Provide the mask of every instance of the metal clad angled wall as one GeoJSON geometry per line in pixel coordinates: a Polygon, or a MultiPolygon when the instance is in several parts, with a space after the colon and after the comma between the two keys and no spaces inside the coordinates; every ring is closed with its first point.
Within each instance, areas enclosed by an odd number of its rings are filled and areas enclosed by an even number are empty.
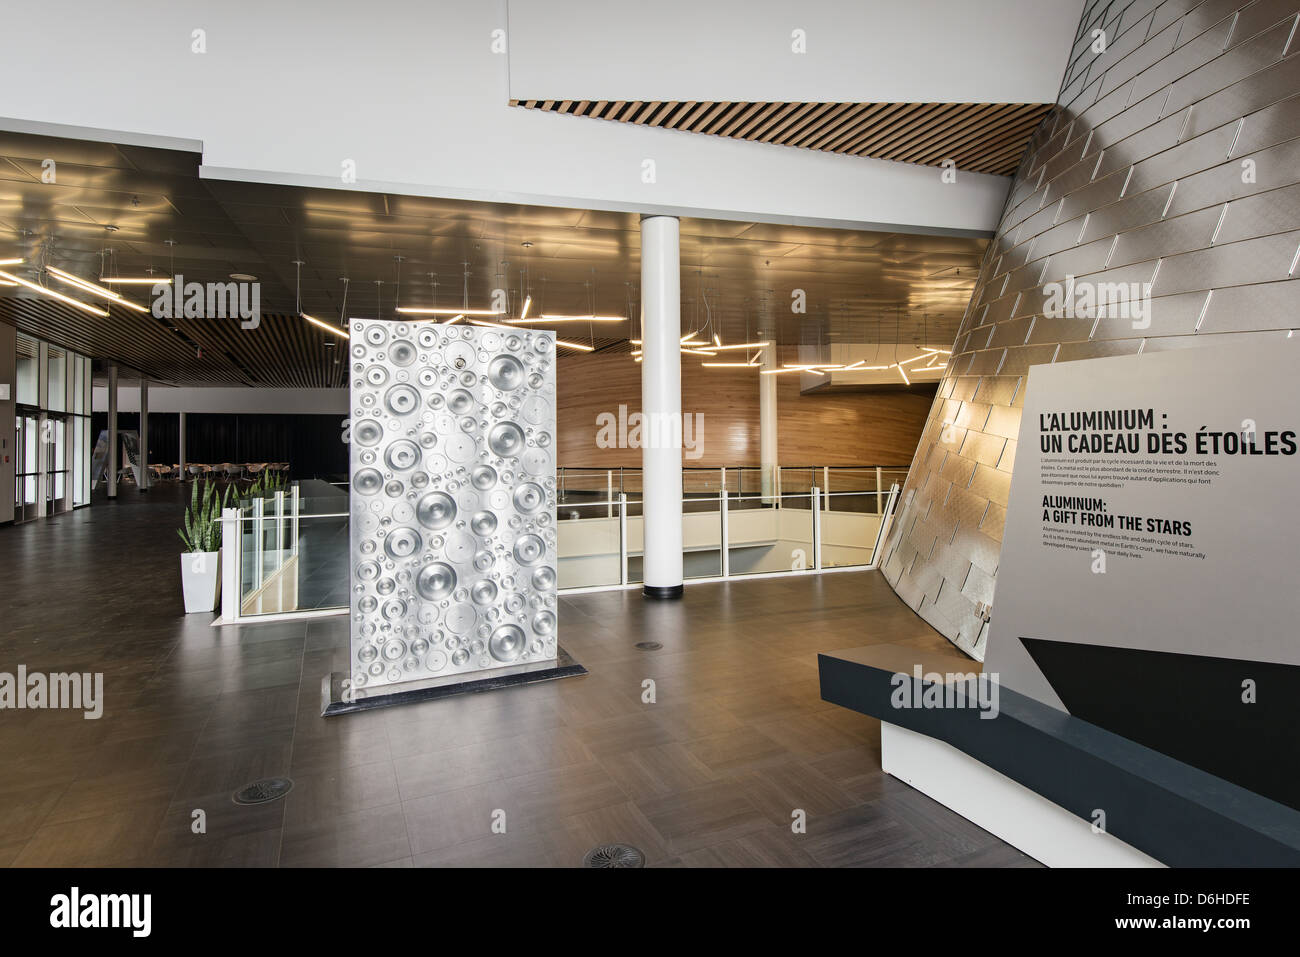
{"type": "Polygon", "coordinates": [[[1030,365],[1257,339],[1282,342],[1291,336],[1300,290],[1295,278],[1300,250],[1300,7],[1298,0],[1092,0],[1084,10],[1056,109],[1036,131],[1013,181],[995,241],[990,245],[912,465],[883,561],[884,574],[902,599],[965,652],[982,660],[987,629],[979,605],[992,603],[1027,369],[1030,365]],[[1084,305],[1067,318],[1050,301],[1045,285],[1112,290],[1109,305],[1084,305]],[[1148,305],[1122,299],[1127,288],[1146,292],[1148,305]]]}

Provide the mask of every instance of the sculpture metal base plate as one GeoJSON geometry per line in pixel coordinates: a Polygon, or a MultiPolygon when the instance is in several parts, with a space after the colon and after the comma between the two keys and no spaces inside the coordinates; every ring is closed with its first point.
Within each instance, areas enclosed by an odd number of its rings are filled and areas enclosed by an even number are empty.
{"type": "Polygon", "coordinates": [[[345,673],[333,672],[322,679],[322,717],[435,700],[457,695],[490,691],[545,681],[584,675],[588,673],[586,668],[574,660],[563,648],[558,647],[556,660],[496,669],[468,679],[463,674],[405,682],[354,691],[343,683],[349,679],[345,673]]]}

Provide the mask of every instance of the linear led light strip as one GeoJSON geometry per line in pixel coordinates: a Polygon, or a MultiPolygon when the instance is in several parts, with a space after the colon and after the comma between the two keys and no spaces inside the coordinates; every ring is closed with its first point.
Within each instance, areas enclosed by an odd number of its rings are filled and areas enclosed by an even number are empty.
{"type": "Polygon", "coordinates": [[[108,317],[109,313],[106,309],[102,309],[82,302],[4,271],[0,271],[0,280],[6,280],[14,284],[23,286],[42,294],[50,296],[75,307],[97,316],[108,317]]]}
{"type": "Polygon", "coordinates": [[[155,277],[105,277],[101,276],[99,281],[102,283],[121,284],[140,284],[144,285],[163,284],[172,284],[173,280],[172,277],[159,278],[155,277]]]}
{"type": "Polygon", "coordinates": [[[310,323],[331,333],[342,338],[348,339],[352,338],[347,330],[323,321],[301,312],[301,317],[310,323]]]}
{"type": "MultiPolygon", "coordinates": [[[[16,265],[21,264],[25,261],[20,258],[9,258],[5,259],[0,259],[0,266],[9,265],[16,265]]],[[[0,285],[4,286],[17,287],[20,283],[5,279],[0,279],[0,285]]]]}
{"type": "Polygon", "coordinates": [[[529,319],[521,314],[520,318],[507,320],[509,324],[556,322],[625,322],[627,317],[592,315],[571,315],[544,314],[529,319]]]}
{"type": "Polygon", "coordinates": [[[411,315],[443,315],[452,316],[456,315],[471,316],[499,316],[503,314],[495,310],[476,310],[460,308],[405,307],[398,307],[395,312],[411,315]]]}
{"type": "Polygon", "coordinates": [[[59,280],[83,291],[91,294],[109,299],[113,303],[118,304],[142,313],[148,313],[148,309],[126,299],[116,292],[83,279],[72,274],[52,266],[46,266],[44,270],[59,280]]]}

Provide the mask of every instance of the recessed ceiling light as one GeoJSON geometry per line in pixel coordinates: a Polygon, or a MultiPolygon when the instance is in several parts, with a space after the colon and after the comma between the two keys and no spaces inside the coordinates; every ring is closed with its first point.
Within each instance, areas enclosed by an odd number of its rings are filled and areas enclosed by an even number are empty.
{"type": "Polygon", "coordinates": [[[252,282],[257,281],[257,276],[245,273],[231,273],[228,277],[234,280],[245,282],[252,282]]]}
{"type": "Polygon", "coordinates": [[[520,244],[524,248],[531,248],[534,244],[530,241],[525,241],[520,244]]]}

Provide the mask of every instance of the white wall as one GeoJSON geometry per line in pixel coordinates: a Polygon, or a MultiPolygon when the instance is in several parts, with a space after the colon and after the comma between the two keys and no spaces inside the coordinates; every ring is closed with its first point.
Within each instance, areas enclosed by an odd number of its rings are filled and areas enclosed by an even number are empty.
{"type": "MultiPolygon", "coordinates": [[[[151,384],[149,391],[149,409],[151,413],[195,412],[199,413],[334,414],[348,416],[348,393],[347,389],[205,388],[175,388],[151,384]]],[[[126,413],[139,412],[139,386],[133,382],[128,385],[118,384],[118,411],[126,413]]],[[[107,386],[94,386],[92,399],[94,412],[108,412],[107,386]]]]}
{"type": "Polygon", "coordinates": [[[1043,76],[1059,77],[1077,16],[1061,16],[1057,43],[1054,12],[1079,0],[992,0],[994,12],[971,16],[968,0],[922,0],[884,18],[884,3],[814,2],[795,7],[812,32],[803,67],[771,72],[743,45],[787,35],[789,18],[777,4],[746,5],[727,36],[701,42],[693,24],[727,19],[710,4],[629,5],[568,2],[542,27],[538,0],[507,6],[506,0],[318,0],[310,5],[243,1],[135,0],[127,7],[95,0],[52,0],[4,23],[5,56],[0,58],[1,128],[128,141],[201,140],[205,177],[340,187],[343,161],[356,163],[356,189],[587,208],[676,213],[734,219],[986,234],[995,227],[1009,180],[971,173],[946,186],[934,169],[509,108],[514,58],[527,82],[588,83],[589,76],[546,76],[546,51],[555,47],[622,50],[627,65],[612,78],[658,98],[676,96],[687,79],[748,64],[726,88],[740,98],[819,99],[854,95],[891,99],[999,97],[1050,100],[1043,76]],[[492,32],[519,22],[516,53],[492,53],[492,32]],[[665,30],[694,53],[672,60],[661,56],[665,30]],[[206,30],[206,54],[192,53],[192,30],[206,30]],[[642,162],[656,161],[657,182],[642,183],[642,162]]]}
{"type": "Polygon", "coordinates": [[[510,0],[510,93],[516,99],[807,102],[1055,102],[1084,0],[818,0],[796,3],[778,0],[658,0],[651,4],[596,2],[589,0],[510,0]],[[794,54],[792,32],[803,30],[806,53],[794,54]]]}

